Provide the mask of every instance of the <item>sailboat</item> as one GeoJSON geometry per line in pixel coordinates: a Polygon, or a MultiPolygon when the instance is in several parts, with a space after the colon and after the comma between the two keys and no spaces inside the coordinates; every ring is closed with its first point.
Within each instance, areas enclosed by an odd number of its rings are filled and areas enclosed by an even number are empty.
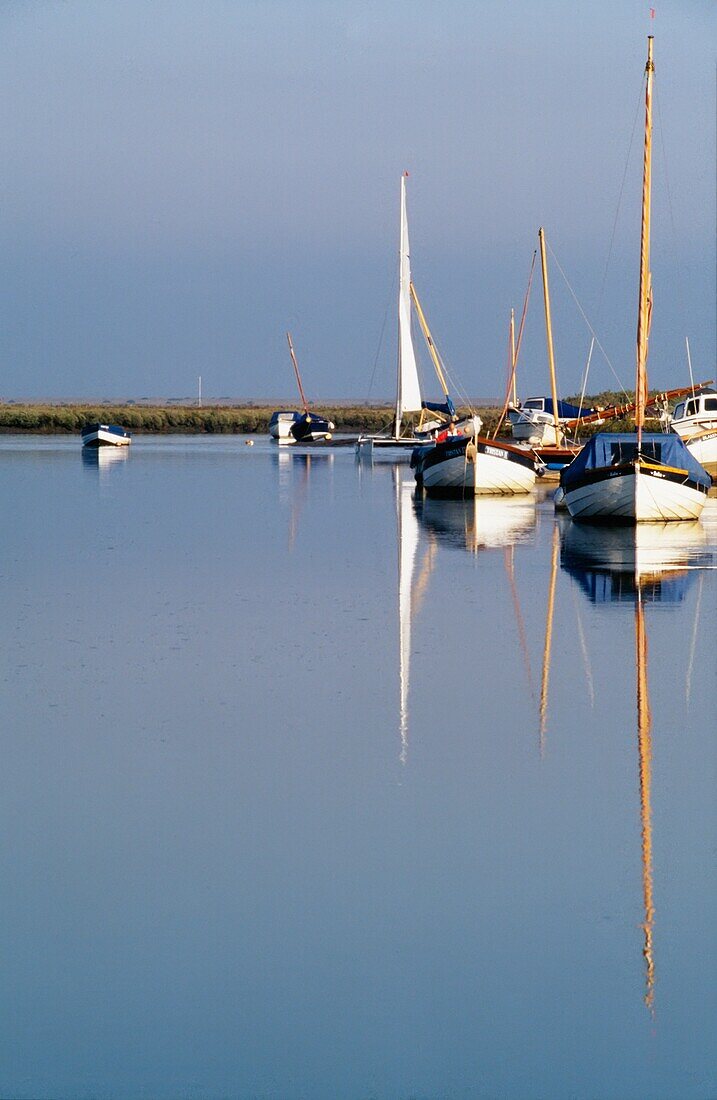
{"type": "MultiPolygon", "coordinates": [[[[543,473],[558,472],[572,461],[584,446],[577,440],[576,433],[582,428],[626,416],[634,412],[637,403],[632,402],[600,408],[582,407],[558,398],[552,327],[545,230],[541,227],[538,232],[542,276],[546,339],[551,389],[551,395],[531,398],[522,403],[514,402],[505,406],[513,438],[531,449],[541,462],[543,473]],[[572,433],[573,439],[567,437],[572,433]]],[[[647,401],[646,408],[667,403],[690,392],[689,386],[657,394],[647,401]]],[[[515,364],[511,381],[515,387],[515,364]]]]}
{"type": "Polygon", "coordinates": [[[554,352],[545,235],[545,231],[542,226],[538,232],[541,260],[546,338],[551,387],[551,397],[530,398],[520,405],[514,404],[507,412],[514,440],[527,443],[537,450],[543,460],[550,465],[563,465],[571,461],[580,448],[566,443],[567,425],[579,424],[584,417],[592,416],[598,410],[590,408],[582,409],[558,398],[554,352]]]}
{"type": "Polygon", "coordinates": [[[335,427],[334,423],[310,411],[304,392],[291,334],[287,332],[286,334],[292,363],[303,407],[303,412],[282,410],[278,410],[273,413],[269,423],[269,434],[280,444],[306,443],[330,440],[335,427]]]}
{"type": "Polygon", "coordinates": [[[393,422],[390,432],[359,436],[356,447],[358,457],[371,456],[374,448],[392,448],[408,452],[440,430],[458,419],[448,389],[443,366],[412,280],[411,271],[406,196],[406,180],[408,173],[401,175],[400,198],[399,279],[398,314],[398,351],[396,397],[393,422]],[[442,402],[431,402],[423,400],[411,328],[412,314],[415,310],[444,398],[442,402]],[[413,420],[417,415],[418,419],[414,427],[413,420]]]}
{"type": "Polygon", "coordinates": [[[675,433],[651,434],[643,432],[647,402],[647,371],[648,341],[652,307],[652,285],[650,269],[651,150],[652,132],[652,91],[654,74],[653,36],[649,36],[646,70],[644,158],[642,197],[642,218],[637,341],[635,433],[601,433],[592,437],[574,460],[559,474],[565,505],[573,520],[626,524],[688,520],[700,517],[712,479],[675,433]]]}

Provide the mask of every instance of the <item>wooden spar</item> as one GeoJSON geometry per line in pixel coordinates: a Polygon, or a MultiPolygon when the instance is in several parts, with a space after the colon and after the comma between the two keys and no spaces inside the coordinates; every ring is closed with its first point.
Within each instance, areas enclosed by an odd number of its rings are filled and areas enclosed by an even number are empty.
{"type": "Polygon", "coordinates": [[[497,425],[492,438],[496,438],[505,417],[510,399],[510,394],[514,379],[521,347],[524,328],[531,288],[537,252],[538,251],[534,251],[531,263],[530,273],[526,290],[518,333],[517,343],[515,352],[512,375],[506,390],[506,395],[502,411],[497,425]]]}
{"type": "Polygon", "coordinates": [[[652,863],[651,797],[651,722],[647,670],[647,639],[644,612],[638,577],[636,575],[635,626],[639,773],[641,827],[642,877],[644,917],[643,929],[644,935],[643,955],[646,967],[646,981],[645,1004],[654,1016],[654,981],[653,933],[654,913],[652,863]]]}
{"type": "Polygon", "coordinates": [[[652,90],[654,69],[653,54],[653,35],[648,37],[648,54],[646,66],[645,121],[643,172],[639,297],[636,351],[636,410],[635,421],[637,433],[637,448],[640,453],[647,398],[647,370],[648,344],[652,304],[652,287],[650,267],[650,232],[652,153],[652,90]]]}
{"type": "Polygon", "coordinates": [[[547,348],[549,364],[555,429],[556,444],[558,445],[562,442],[559,424],[557,387],[554,357],[549,289],[544,229],[540,227],[539,232],[539,238],[541,258],[542,277],[544,294],[544,304],[547,348]]]}
{"type": "Polygon", "coordinates": [[[516,365],[516,352],[515,329],[515,313],[514,308],[511,308],[510,333],[511,363],[512,393],[512,401],[513,405],[517,405],[516,365]]]}
{"type": "Polygon", "coordinates": [[[557,524],[554,524],[553,531],[551,565],[545,635],[541,684],[540,709],[540,752],[542,757],[544,751],[547,722],[548,695],[553,625],[555,592],[556,586],[559,546],[559,536],[557,524]]]}
{"type": "MultiPolygon", "coordinates": [[[[636,407],[636,402],[631,402],[618,406],[609,406],[583,417],[565,421],[564,428],[569,429],[603,420],[624,416],[634,411],[636,407]]],[[[693,387],[689,386],[666,391],[662,391],[647,399],[645,406],[646,410],[656,405],[684,396],[693,391],[693,387]]],[[[697,388],[702,388],[711,385],[714,380],[708,380],[698,384],[697,388]]]]}
{"type": "Polygon", "coordinates": [[[433,339],[416,291],[413,281],[410,282],[410,291],[412,300],[415,306],[421,329],[428,347],[432,362],[444,394],[448,399],[449,393],[440,358],[435,347],[433,339]]]}
{"type": "Polygon", "coordinates": [[[309,407],[304,393],[299,371],[298,365],[290,333],[286,332],[287,339],[292,362],[294,369],[299,390],[304,410],[307,416],[309,416],[309,407]]]}

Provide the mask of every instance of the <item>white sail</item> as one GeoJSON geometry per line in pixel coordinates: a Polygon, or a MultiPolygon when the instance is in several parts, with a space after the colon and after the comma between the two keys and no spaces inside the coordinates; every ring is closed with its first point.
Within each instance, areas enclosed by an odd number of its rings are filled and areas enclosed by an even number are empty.
{"type": "Polygon", "coordinates": [[[395,433],[398,437],[402,416],[408,412],[420,412],[422,399],[416,361],[411,332],[411,297],[410,290],[411,278],[409,241],[406,202],[405,175],[401,179],[399,271],[398,346],[398,370],[395,433]]]}
{"type": "Polygon", "coordinates": [[[408,706],[410,675],[412,598],[413,575],[419,539],[418,522],[414,512],[412,502],[414,487],[412,482],[401,480],[399,472],[395,470],[396,497],[398,528],[399,653],[401,762],[405,764],[408,747],[408,706]]]}

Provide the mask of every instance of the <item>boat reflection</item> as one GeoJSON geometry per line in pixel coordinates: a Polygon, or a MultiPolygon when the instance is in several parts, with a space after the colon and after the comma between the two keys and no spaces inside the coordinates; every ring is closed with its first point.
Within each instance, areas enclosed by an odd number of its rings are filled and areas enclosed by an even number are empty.
{"type": "Polygon", "coordinates": [[[299,452],[286,448],[272,454],[272,459],[279,471],[279,493],[281,501],[289,504],[290,511],[288,541],[289,550],[293,550],[299,528],[300,518],[306,503],[313,467],[322,470],[332,470],[335,455],[329,452],[299,452]]]}
{"type": "Polygon", "coordinates": [[[706,532],[699,521],[643,525],[627,528],[585,528],[565,520],[559,523],[561,535],[561,565],[574,579],[592,604],[633,604],[636,683],[637,737],[641,840],[643,931],[644,938],[642,951],[645,963],[645,1004],[653,1017],[655,1010],[655,988],[653,862],[651,787],[652,751],[652,718],[649,697],[646,606],[650,604],[681,605],[692,581],[701,570],[713,567],[713,553],[709,550],[706,532]]]}
{"type": "Polygon", "coordinates": [[[82,464],[85,468],[97,471],[101,481],[107,477],[111,469],[120,467],[129,460],[130,447],[85,447],[81,449],[82,464]]]}
{"type": "Polygon", "coordinates": [[[505,547],[528,539],[534,531],[537,519],[536,500],[532,494],[502,498],[476,497],[461,499],[435,499],[420,496],[416,498],[415,508],[419,523],[443,545],[475,552],[480,550],[505,547]]]}
{"type": "Polygon", "coordinates": [[[631,602],[640,591],[642,600],[653,603],[681,602],[697,571],[714,565],[714,553],[710,550],[706,531],[700,521],[647,524],[634,527],[590,528],[575,524],[565,518],[560,521],[561,537],[561,565],[576,581],[592,603],[631,602]]]}

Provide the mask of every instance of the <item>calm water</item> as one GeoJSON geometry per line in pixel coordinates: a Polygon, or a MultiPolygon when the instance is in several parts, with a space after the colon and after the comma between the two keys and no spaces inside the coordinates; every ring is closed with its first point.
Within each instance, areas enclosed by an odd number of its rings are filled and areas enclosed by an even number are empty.
{"type": "Polygon", "coordinates": [[[703,1098],[717,1095],[714,1040],[717,1012],[716,723],[717,500],[711,500],[701,525],[600,536],[555,520],[549,499],[417,504],[406,465],[357,468],[351,451],[303,455],[229,438],[142,438],[108,465],[84,462],[77,441],[3,437],[0,446],[3,735],[0,1096],[18,1098],[457,1098],[703,1098]]]}

